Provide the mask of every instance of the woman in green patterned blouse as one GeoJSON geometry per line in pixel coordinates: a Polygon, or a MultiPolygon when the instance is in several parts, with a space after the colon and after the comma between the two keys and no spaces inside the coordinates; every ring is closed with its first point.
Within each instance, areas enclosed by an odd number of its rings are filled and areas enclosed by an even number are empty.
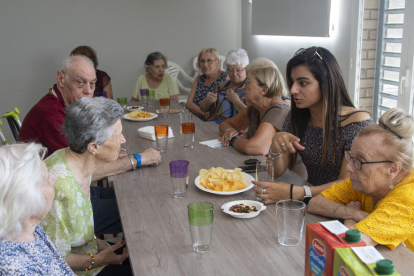
{"type": "Polygon", "coordinates": [[[123,248],[123,241],[111,246],[101,240],[94,237],[94,221],[90,195],[90,185],[92,172],[100,165],[116,160],[120,152],[121,146],[125,141],[122,131],[121,119],[124,113],[122,107],[114,101],[101,97],[95,98],[83,98],[69,105],[66,110],[66,118],[63,127],[63,131],[70,147],[56,151],[45,162],[51,173],[55,174],[58,178],[55,184],[55,196],[51,210],[41,225],[74,272],[79,275],[110,275],[114,274],[125,275],[132,275],[128,257],[128,250],[123,248]]]}

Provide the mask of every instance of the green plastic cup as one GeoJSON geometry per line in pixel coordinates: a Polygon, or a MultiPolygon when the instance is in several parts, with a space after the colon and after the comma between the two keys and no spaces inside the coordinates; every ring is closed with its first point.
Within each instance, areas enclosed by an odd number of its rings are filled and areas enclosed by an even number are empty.
{"type": "Polygon", "coordinates": [[[153,103],[155,96],[155,90],[151,90],[151,88],[148,92],[148,98],[147,96],[148,102],[148,107],[153,107],[153,103]]]}
{"type": "Polygon", "coordinates": [[[193,250],[199,253],[204,253],[208,251],[210,247],[212,235],[212,231],[214,212],[214,204],[207,202],[194,202],[188,205],[188,214],[191,234],[193,250]]]}
{"type": "Polygon", "coordinates": [[[117,101],[121,106],[126,106],[127,104],[127,98],[125,97],[119,97],[118,96],[117,101]]]}

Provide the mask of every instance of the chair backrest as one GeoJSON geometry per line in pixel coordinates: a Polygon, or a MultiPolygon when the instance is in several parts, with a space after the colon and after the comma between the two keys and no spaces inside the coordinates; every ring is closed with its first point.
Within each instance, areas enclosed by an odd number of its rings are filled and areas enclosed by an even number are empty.
{"type": "MultiPolygon", "coordinates": [[[[195,72],[193,77],[196,78],[199,74],[200,76],[201,72],[197,65],[198,61],[198,56],[196,56],[193,61],[193,67],[195,71],[195,72]]],[[[221,55],[219,55],[220,61],[220,68],[223,72],[224,71],[226,70],[225,61],[226,57],[221,55]]]]}
{"type": "Polygon", "coordinates": [[[174,62],[170,61],[168,61],[168,66],[165,72],[166,73],[172,76],[176,81],[180,89],[185,91],[188,93],[190,92],[191,88],[185,87],[182,83],[178,78],[179,73],[181,73],[184,78],[190,82],[194,82],[194,78],[190,77],[184,70],[183,68],[174,62]]]}

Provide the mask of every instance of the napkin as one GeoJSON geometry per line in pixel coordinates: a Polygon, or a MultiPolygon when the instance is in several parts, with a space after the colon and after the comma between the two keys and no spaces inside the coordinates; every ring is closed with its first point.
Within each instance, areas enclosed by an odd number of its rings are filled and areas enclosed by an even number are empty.
{"type": "MultiPolygon", "coordinates": [[[[155,131],[154,126],[147,126],[137,129],[137,130],[141,137],[147,139],[155,141],[156,140],[155,135],[155,131]]],[[[174,138],[173,132],[171,128],[172,127],[169,127],[168,134],[168,138],[174,138]]]]}
{"type": "Polygon", "coordinates": [[[202,141],[204,142],[199,142],[200,144],[205,145],[211,148],[221,149],[224,148],[224,147],[221,141],[216,140],[218,139],[212,139],[214,140],[202,141]]]}

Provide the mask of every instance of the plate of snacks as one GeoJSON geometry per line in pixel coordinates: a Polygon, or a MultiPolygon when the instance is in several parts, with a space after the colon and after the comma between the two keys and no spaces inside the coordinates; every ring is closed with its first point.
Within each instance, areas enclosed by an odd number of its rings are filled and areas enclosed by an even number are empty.
{"type": "Polygon", "coordinates": [[[158,116],[157,114],[144,111],[140,110],[136,111],[133,111],[128,114],[126,114],[122,117],[124,118],[131,121],[148,121],[157,118],[158,116]]]}
{"type": "Polygon", "coordinates": [[[126,109],[125,110],[129,112],[134,111],[136,111],[144,109],[144,107],[142,106],[128,106],[124,108],[126,109]]]}
{"type": "Polygon", "coordinates": [[[255,179],[250,175],[242,172],[240,168],[238,168],[231,170],[224,169],[220,167],[216,168],[214,167],[208,170],[204,169],[200,169],[199,176],[195,180],[195,184],[198,188],[202,190],[213,194],[224,195],[232,195],[244,192],[251,189],[254,185],[250,182],[255,179]]]}
{"type": "Polygon", "coordinates": [[[261,213],[260,212],[266,209],[266,206],[262,203],[257,201],[249,200],[236,200],[238,201],[233,201],[223,204],[221,208],[223,211],[225,213],[236,218],[252,218],[257,216],[261,213]]]}

